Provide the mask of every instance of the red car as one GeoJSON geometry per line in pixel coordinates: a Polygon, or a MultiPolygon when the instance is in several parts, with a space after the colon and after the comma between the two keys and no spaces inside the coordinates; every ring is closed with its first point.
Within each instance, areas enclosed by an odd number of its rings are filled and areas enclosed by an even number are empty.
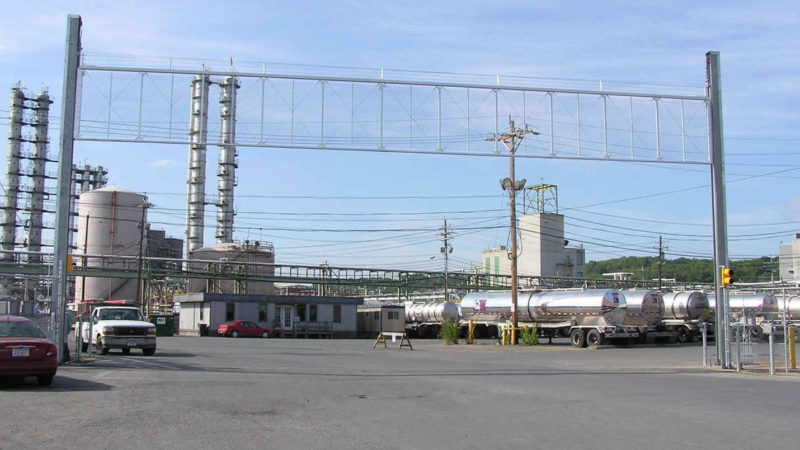
{"type": "Polygon", "coordinates": [[[268,328],[257,325],[259,324],[244,320],[237,320],[235,321],[221,324],[217,331],[219,335],[235,337],[246,336],[267,338],[272,335],[272,330],[268,328]]]}
{"type": "Polygon", "coordinates": [[[58,354],[56,345],[48,339],[38,326],[30,320],[24,317],[5,315],[0,315],[0,377],[7,378],[21,378],[29,376],[36,376],[39,386],[47,386],[51,384],[56,373],[58,365],[58,354]]]}

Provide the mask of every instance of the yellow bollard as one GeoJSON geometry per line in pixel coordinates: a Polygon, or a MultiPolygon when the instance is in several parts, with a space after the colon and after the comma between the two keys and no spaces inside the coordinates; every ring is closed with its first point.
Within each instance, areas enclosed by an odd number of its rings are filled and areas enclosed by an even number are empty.
{"type": "Polygon", "coordinates": [[[467,343],[470,344],[474,344],[474,331],[475,327],[474,323],[472,319],[470,319],[468,323],[468,330],[467,343]]]}
{"type": "Polygon", "coordinates": [[[788,332],[789,349],[790,365],[791,369],[796,369],[796,348],[795,335],[796,331],[794,327],[789,327],[788,332]]]}

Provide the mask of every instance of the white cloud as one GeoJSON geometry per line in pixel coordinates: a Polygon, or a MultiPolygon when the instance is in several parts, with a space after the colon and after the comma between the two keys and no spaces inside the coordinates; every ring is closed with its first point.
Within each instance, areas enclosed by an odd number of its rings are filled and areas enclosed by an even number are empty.
{"type": "Polygon", "coordinates": [[[162,159],[153,162],[148,165],[151,167],[157,168],[160,167],[166,167],[171,166],[176,164],[176,161],[175,161],[168,159],[162,159]]]}

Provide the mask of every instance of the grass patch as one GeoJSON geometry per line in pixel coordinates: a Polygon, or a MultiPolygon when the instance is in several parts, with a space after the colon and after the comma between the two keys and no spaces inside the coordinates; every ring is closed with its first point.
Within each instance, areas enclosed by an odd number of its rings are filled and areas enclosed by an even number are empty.
{"type": "Polygon", "coordinates": [[[520,329],[520,339],[524,345],[529,346],[538,345],[539,343],[538,330],[535,324],[531,327],[527,326],[520,329]]]}
{"type": "Polygon", "coordinates": [[[459,336],[459,329],[458,325],[453,322],[447,322],[442,323],[440,331],[439,336],[444,342],[444,343],[449,345],[454,344],[458,344],[459,336]]]}

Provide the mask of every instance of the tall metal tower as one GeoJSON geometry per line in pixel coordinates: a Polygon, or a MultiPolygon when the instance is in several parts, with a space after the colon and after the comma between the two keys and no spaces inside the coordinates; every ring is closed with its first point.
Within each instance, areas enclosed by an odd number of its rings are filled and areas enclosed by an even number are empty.
{"type": "Polygon", "coordinates": [[[558,189],[556,185],[543,183],[541,184],[525,187],[524,194],[524,214],[546,213],[558,214],[558,189]]]}
{"type": "Polygon", "coordinates": [[[196,75],[192,83],[192,89],[190,115],[188,171],[186,253],[187,258],[191,251],[203,246],[205,194],[205,183],[208,118],[208,100],[210,77],[203,75],[196,75]]]}
{"type": "Polygon", "coordinates": [[[234,204],[235,170],[238,166],[237,159],[237,153],[235,145],[237,88],[239,88],[239,84],[235,77],[227,77],[220,85],[220,102],[221,136],[218,175],[218,186],[217,219],[216,237],[217,243],[228,243],[233,241],[234,204]]]}
{"type": "Polygon", "coordinates": [[[25,107],[25,97],[20,86],[12,88],[9,116],[8,147],[6,172],[5,193],[2,206],[3,211],[2,218],[2,234],[0,238],[0,245],[4,252],[0,254],[0,260],[13,260],[13,254],[8,252],[15,251],[18,205],[20,166],[20,159],[22,139],[23,114],[25,107]]]}
{"type": "Polygon", "coordinates": [[[42,249],[42,230],[44,229],[43,216],[45,212],[52,212],[44,210],[44,199],[47,194],[45,183],[47,177],[46,170],[46,164],[48,160],[47,150],[48,142],[49,112],[51,101],[48,92],[43,92],[36,97],[34,131],[34,150],[31,160],[31,167],[28,175],[31,179],[30,202],[30,210],[27,241],[29,254],[27,260],[32,263],[38,263],[42,260],[41,255],[37,254],[42,249]]]}

